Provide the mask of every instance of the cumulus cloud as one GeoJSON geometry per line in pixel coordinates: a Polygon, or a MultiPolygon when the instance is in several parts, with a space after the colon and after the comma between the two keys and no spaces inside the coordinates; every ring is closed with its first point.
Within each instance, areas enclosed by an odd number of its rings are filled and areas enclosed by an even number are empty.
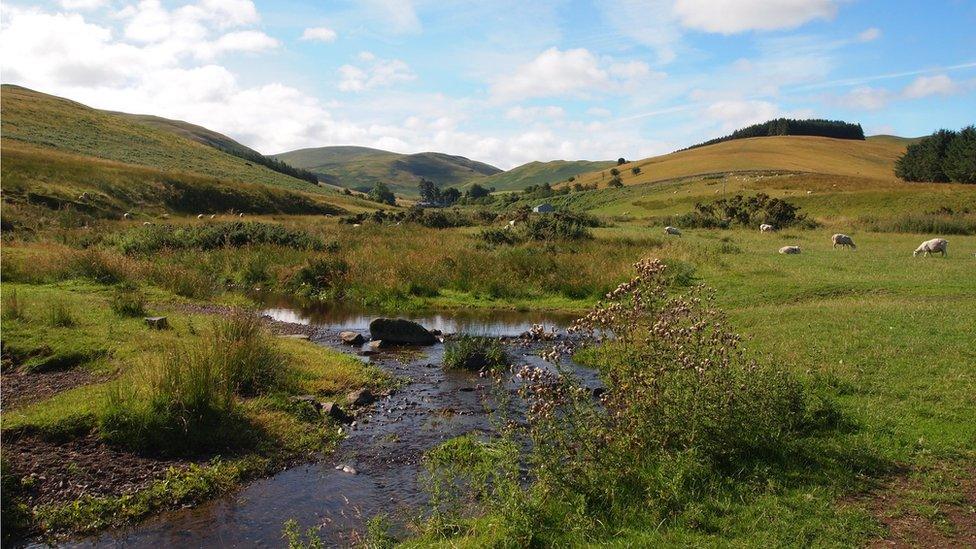
{"type": "Polygon", "coordinates": [[[565,117],[565,111],[562,107],[556,106],[534,106],[528,107],[516,106],[506,110],[506,118],[523,122],[529,122],[542,119],[555,119],[565,117]]]}
{"type": "Polygon", "coordinates": [[[934,95],[950,95],[958,92],[959,86],[948,76],[944,74],[929,76],[920,76],[910,83],[903,91],[903,95],[908,98],[913,99],[921,98],[934,95]]]}
{"type": "Polygon", "coordinates": [[[674,11],[683,25],[690,28],[712,33],[731,34],[754,30],[764,31],[794,28],[815,19],[831,19],[837,11],[837,0],[675,0],[674,11]]]}
{"type": "Polygon", "coordinates": [[[648,64],[639,61],[617,62],[607,59],[600,59],[585,48],[563,50],[553,47],[544,51],[532,60],[519,66],[511,73],[496,80],[491,87],[491,95],[497,101],[515,101],[536,97],[551,97],[569,95],[584,95],[595,92],[612,93],[631,88],[652,75],[648,64]]]}
{"type": "Polygon", "coordinates": [[[777,105],[767,101],[755,100],[721,100],[708,105],[704,110],[704,114],[707,118],[719,122],[724,133],[750,125],[767,121],[780,115],[780,110],[777,105]]]}
{"type": "Polygon", "coordinates": [[[312,27],[305,29],[301,37],[302,40],[311,41],[317,41],[327,43],[334,42],[337,37],[337,33],[332,29],[325,27],[312,27]]]}
{"type": "Polygon", "coordinates": [[[878,39],[881,35],[881,30],[875,27],[871,27],[859,33],[857,37],[859,42],[869,42],[878,39]]]}
{"type": "Polygon", "coordinates": [[[867,110],[878,110],[886,107],[892,99],[892,93],[886,89],[867,86],[859,86],[839,98],[836,102],[842,106],[856,109],[867,110]]]}
{"type": "Polygon", "coordinates": [[[404,61],[393,59],[380,59],[370,52],[361,52],[358,56],[363,65],[359,66],[348,64],[342,66],[338,69],[339,79],[338,88],[343,91],[360,92],[375,88],[390,86],[396,83],[413,80],[416,76],[404,61]]]}
{"type": "Polygon", "coordinates": [[[362,7],[383,23],[384,30],[395,34],[416,33],[421,31],[422,26],[412,1],[408,0],[363,0],[362,7]]]}
{"type": "Polygon", "coordinates": [[[106,6],[107,0],[60,0],[58,5],[68,10],[90,10],[106,6]]]}

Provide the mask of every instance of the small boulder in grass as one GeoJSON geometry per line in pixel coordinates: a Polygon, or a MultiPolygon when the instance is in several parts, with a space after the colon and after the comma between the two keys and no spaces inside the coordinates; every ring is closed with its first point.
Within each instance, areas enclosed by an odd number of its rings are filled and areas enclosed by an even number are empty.
{"type": "Polygon", "coordinates": [[[361,389],[352,392],[347,395],[347,402],[354,407],[359,407],[369,405],[375,401],[375,397],[369,389],[361,389]]]}
{"type": "Polygon", "coordinates": [[[348,331],[344,331],[339,334],[340,340],[344,343],[350,345],[361,345],[365,342],[365,338],[360,334],[356,332],[348,331]]]}
{"type": "Polygon", "coordinates": [[[149,328],[159,330],[163,330],[169,328],[167,317],[146,317],[144,320],[149,328]]]}
{"type": "Polygon", "coordinates": [[[352,420],[347,413],[337,404],[333,402],[326,402],[321,405],[321,410],[323,414],[341,423],[348,423],[352,420]]]}

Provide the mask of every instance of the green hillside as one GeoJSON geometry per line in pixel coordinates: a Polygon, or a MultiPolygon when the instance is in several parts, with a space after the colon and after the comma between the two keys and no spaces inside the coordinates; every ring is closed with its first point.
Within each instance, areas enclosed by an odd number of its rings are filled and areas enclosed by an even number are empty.
{"type": "Polygon", "coordinates": [[[278,159],[298,168],[306,169],[320,176],[322,180],[331,184],[360,191],[367,191],[378,182],[386,183],[395,193],[406,196],[418,196],[417,186],[422,178],[432,181],[441,186],[458,186],[474,178],[493,175],[502,172],[497,167],[458,156],[429,152],[408,155],[364,147],[348,146],[332,146],[326,147],[302,149],[273,155],[278,159]]]}
{"type": "MultiPolygon", "coordinates": [[[[2,133],[4,138],[67,152],[164,170],[190,172],[236,182],[265,184],[283,188],[315,192],[325,191],[308,182],[276,172],[265,167],[201,143],[195,138],[174,132],[170,120],[168,129],[161,129],[160,119],[152,120],[90,108],[79,103],[16,86],[4,85],[0,97],[2,108],[2,133]]],[[[231,139],[195,126],[219,141],[231,139]]]]}
{"type": "Polygon", "coordinates": [[[594,161],[580,160],[574,161],[557,160],[546,162],[533,161],[504,172],[486,177],[476,182],[487,187],[492,187],[499,191],[520,190],[532,185],[540,185],[546,183],[553,184],[566,181],[570,177],[589,172],[608,168],[615,165],[615,161],[594,161]]]}

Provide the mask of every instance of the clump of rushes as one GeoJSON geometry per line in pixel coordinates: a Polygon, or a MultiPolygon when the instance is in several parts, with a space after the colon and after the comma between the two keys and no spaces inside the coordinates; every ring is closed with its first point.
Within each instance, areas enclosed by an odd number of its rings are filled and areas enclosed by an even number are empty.
{"type": "Polygon", "coordinates": [[[202,338],[194,343],[165,350],[147,368],[147,383],[142,387],[120,383],[110,392],[100,417],[100,428],[107,439],[135,449],[166,454],[190,454],[247,447],[256,442],[258,432],[238,410],[237,397],[266,394],[284,383],[289,371],[284,357],[256,318],[241,314],[215,322],[210,337],[202,338]]]}
{"type": "Polygon", "coordinates": [[[18,295],[16,290],[3,292],[2,299],[2,319],[10,321],[13,320],[20,320],[25,318],[25,305],[23,301],[19,299],[18,295]]]}
{"type": "Polygon", "coordinates": [[[484,372],[509,365],[509,359],[501,343],[496,339],[485,337],[463,335],[447,344],[444,356],[444,366],[449,369],[484,372]]]}
{"type": "Polygon", "coordinates": [[[60,299],[52,299],[47,303],[47,307],[45,311],[48,323],[53,327],[70,327],[75,325],[75,320],[67,303],[60,299]]]}
{"type": "Polygon", "coordinates": [[[145,297],[136,287],[129,285],[121,285],[114,293],[111,302],[111,308],[119,317],[137,317],[146,315],[145,297]]]}

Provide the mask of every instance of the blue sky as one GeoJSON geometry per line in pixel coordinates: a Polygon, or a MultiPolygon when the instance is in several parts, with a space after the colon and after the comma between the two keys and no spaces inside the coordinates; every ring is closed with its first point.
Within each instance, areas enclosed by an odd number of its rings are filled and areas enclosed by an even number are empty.
{"type": "Polygon", "coordinates": [[[633,158],[663,153],[777,116],[836,118],[862,123],[868,133],[922,135],[940,127],[959,128],[976,120],[976,2],[955,0],[925,2],[850,0],[652,0],[616,2],[401,1],[313,2],[294,0],[61,0],[42,2],[8,1],[2,4],[2,80],[65,96],[97,107],[180,118],[221,131],[267,154],[303,147],[354,144],[407,152],[431,150],[459,154],[508,168],[531,160],[633,158]]]}

